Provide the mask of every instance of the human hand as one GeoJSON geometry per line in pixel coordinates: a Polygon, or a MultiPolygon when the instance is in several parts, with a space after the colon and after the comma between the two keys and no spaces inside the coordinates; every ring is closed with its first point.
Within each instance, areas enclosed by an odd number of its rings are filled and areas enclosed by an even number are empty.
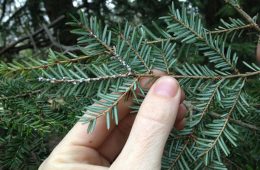
{"type": "MultiPolygon", "coordinates": [[[[182,103],[185,97],[177,81],[173,77],[165,76],[158,79],[153,85],[150,83],[146,83],[148,78],[141,79],[141,85],[146,88],[150,88],[150,89],[141,106],[137,115],[129,114],[130,110],[131,100],[124,102],[123,100],[119,102],[118,108],[119,112],[119,125],[112,124],[110,130],[106,129],[106,117],[100,117],[97,121],[95,130],[90,134],[86,133],[87,125],[80,122],[77,123],[58,145],[51,154],[42,164],[38,170],[103,170],[112,169],[125,170],[129,169],[146,170],[158,170],[161,166],[161,160],[165,143],[173,126],[177,129],[183,129],[185,122],[184,117],[186,110],[185,106],[182,103]]],[[[162,72],[154,71],[158,75],[162,75],[162,72]]]]}

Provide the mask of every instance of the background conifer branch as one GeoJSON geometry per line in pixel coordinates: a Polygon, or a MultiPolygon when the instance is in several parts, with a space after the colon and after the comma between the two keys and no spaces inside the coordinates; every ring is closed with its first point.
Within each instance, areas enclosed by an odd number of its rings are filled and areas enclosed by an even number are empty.
{"type": "MultiPolygon", "coordinates": [[[[168,24],[168,32],[173,32],[176,37],[177,38],[181,40],[181,42],[190,44],[188,43],[194,43],[197,39],[198,43],[197,45],[201,50],[202,51],[208,50],[210,49],[220,57],[223,61],[228,66],[234,71],[239,74],[239,70],[236,68],[235,63],[231,63],[230,57],[228,57],[228,53],[225,54],[223,47],[221,48],[218,47],[218,38],[216,42],[211,35],[212,34],[207,35],[207,31],[202,26],[200,18],[199,18],[193,14],[189,15],[191,16],[186,16],[188,15],[186,9],[181,9],[183,10],[181,14],[180,14],[179,10],[175,10],[175,8],[173,4],[171,10],[171,16],[161,17],[161,19],[165,19],[168,24]],[[187,30],[186,32],[182,31],[178,26],[180,26],[187,30]],[[174,22],[173,23],[169,23],[171,18],[174,22]]],[[[214,62],[218,63],[219,61],[220,60],[216,60],[216,56],[211,52],[204,52],[204,54],[210,56],[208,57],[212,57],[212,62],[214,62]]],[[[224,66],[223,62],[219,67],[224,66]]],[[[215,65],[218,66],[218,64],[215,65]]]]}
{"type": "Polygon", "coordinates": [[[182,147],[182,150],[178,153],[177,157],[173,160],[168,170],[173,170],[178,162],[179,160],[180,162],[181,157],[185,152],[185,151],[188,147],[188,145],[191,141],[191,139],[187,139],[185,143],[182,147]]]}
{"type": "MultiPolygon", "coordinates": [[[[232,118],[230,118],[230,122],[231,122],[240,126],[243,127],[247,128],[254,131],[260,131],[260,127],[258,127],[254,125],[247,123],[244,122],[239,120],[236,120],[232,118]]],[[[221,117],[221,115],[214,112],[209,112],[210,115],[214,117],[219,118],[221,117]]]]}
{"type": "Polygon", "coordinates": [[[253,24],[248,24],[246,25],[245,25],[233,28],[225,29],[211,31],[207,34],[217,34],[229,32],[243,30],[250,28],[253,28],[253,24]]]}
{"type": "MultiPolygon", "coordinates": [[[[254,24],[245,24],[247,25],[240,26],[233,28],[220,29],[218,30],[207,31],[206,34],[213,34],[211,35],[215,34],[228,33],[230,32],[244,30],[250,28],[254,28],[254,24]]],[[[172,37],[168,38],[167,38],[151,41],[147,41],[147,44],[155,44],[160,43],[166,41],[176,41],[176,38],[172,37]]]]}
{"type": "Polygon", "coordinates": [[[237,0],[224,0],[225,2],[229,4],[235,9],[236,9],[236,10],[242,17],[246,19],[248,23],[252,24],[256,31],[257,30],[259,32],[260,32],[260,28],[252,18],[244,11],[236,1],[237,0]]]}
{"type": "Polygon", "coordinates": [[[1,100],[5,100],[16,99],[16,98],[29,96],[37,94],[41,92],[41,90],[37,90],[33,91],[29,91],[25,93],[12,96],[5,97],[1,97],[0,100],[1,102],[1,100]]]}
{"type": "Polygon", "coordinates": [[[202,109],[204,110],[199,110],[199,112],[200,116],[198,120],[196,120],[196,124],[195,124],[192,126],[199,124],[202,119],[208,111],[210,106],[214,99],[218,90],[220,87],[222,83],[221,81],[219,82],[214,83],[216,84],[216,85],[213,90],[210,96],[209,97],[207,102],[204,108],[202,109]]]}
{"type": "MultiPolygon", "coordinates": [[[[215,139],[214,139],[206,150],[199,154],[198,158],[205,157],[205,161],[207,166],[209,161],[208,155],[211,153],[209,153],[215,146],[216,148],[217,142],[224,139],[221,139],[222,136],[226,127],[228,124],[232,114],[236,108],[237,103],[240,97],[240,95],[243,89],[245,81],[245,79],[244,78],[242,85],[241,85],[239,90],[233,103],[228,113],[226,114],[224,114],[223,121],[224,121],[222,127],[219,131],[215,139]]],[[[222,147],[221,148],[225,153],[227,156],[229,153],[229,152],[224,146],[223,142],[222,141],[218,144],[222,147]]],[[[197,159],[195,162],[196,162],[199,160],[197,159]]]]}
{"type": "MultiPolygon", "coordinates": [[[[119,95],[118,96],[110,105],[111,106],[106,106],[104,105],[106,108],[99,110],[93,109],[95,108],[91,109],[89,108],[92,106],[88,107],[87,111],[82,112],[84,113],[83,117],[81,117],[80,121],[84,123],[89,123],[94,127],[89,128],[88,132],[92,132],[94,128],[95,124],[91,123],[102,116],[106,115],[107,125],[108,130],[110,127],[110,114],[112,114],[115,120],[115,123],[118,124],[118,117],[117,108],[116,108],[119,102],[129,95],[134,89],[139,79],[137,78],[132,81],[132,83],[126,89],[124,92],[119,95]]],[[[95,107],[94,104],[93,107],[95,107]]],[[[99,104],[101,104],[100,102],[99,104]]]]}
{"type": "MultiPolygon", "coordinates": [[[[254,131],[260,131],[260,127],[244,122],[240,120],[235,120],[237,119],[230,118],[230,122],[231,122],[239,126],[247,128],[254,131]]],[[[186,105],[188,109],[189,107],[189,109],[199,111],[199,109],[197,108],[188,101],[184,101],[185,107],[186,105]]],[[[209,115],[214,117],[215,118],[221,118],[222,116],[222,115],[215,112],[208,112],[209,115]]]]}
{"type": "MultiPolygon", "coordinates": [[[[78,23],[78,26],[85,30],[89,33],[89,37],[92,38],[93,38],[104,47],[111,56],[111,57],[116,59],[126,68],[129,73],[133,72],[132,71],[131,67],[123,60],[121,56],[117,54],[115,48],[109,46],[111,38],[111,32],[109,32],[108,42],[107,43],[105,42],[101,39],[99,37],[96,33],[95,35],[95,31],[91,29],[91,28],[86,25],[81,24],[83,23],[78,23]]],[[[91,18],[90,20],[91,24],[96,24],[96,19],[91,18]],[[95,21],[92,21],[93,20],[95,21]],[[95,23],[92,23],[93,22],[95,23]]],[[[107,27],[108,26],[106,26],[103,33],[102,38],[106,38],[104,36],[106,35],[107,27]]],[[[85,14],[81,13],[81,16],[84,17],[83,15],[85,14]]]]}
{"type": "Polygon", "coordinates": [[[148,71],[149,72],[151,72],[150,68],[148,67],[146,63],[143,59],[141,55],[139,53],[133,46],[129,40],[123,35],[125,34],[120,33],[120,36],[127,44],[134,53],[142,63],[148,71]]]}

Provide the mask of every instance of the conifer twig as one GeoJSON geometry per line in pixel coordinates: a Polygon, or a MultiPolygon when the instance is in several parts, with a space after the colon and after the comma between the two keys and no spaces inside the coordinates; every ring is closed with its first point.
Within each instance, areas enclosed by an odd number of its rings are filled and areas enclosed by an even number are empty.
{"type": "MultiPolygon", "coordinates": [[[[24,67],[26,68],[21,68],[14,71],[19,71],[32,70],[43,69],[47,69],[49,67],[61,64],[75,63],[83,60],[89,59],[93,57],[96,57],[94,56],[81,56],[81,57],[64,60],[60,60],[62,61],[58,60],[53,62],[54,63],[45,64],[37,66],[27,67],[29,68],[24,67]]],[[[96,55],[102,55],[100,54],[102,53],[98,54],[96,55]]]]}
{"type": "Polygon", "coordinates": [[[222,157],[226,162],[231,164],[231,165],[236,167],[237,170],[244,170],[235,163],[229,159],[223,156],[222,157]]]}
{"type": "Polygon", "coordinates": [[[149,72],[151,72],[150,68],[149,68],[145,62],[142,57],[129,41],[121,32],[120,36],[127,44],[134,53],[142,63],[148,71],[149,72]]]}
{"type": "Polygon", "coordinates": [[[90,29],[91,28],[85,26],[81,24],[79,24],[79,26],[88,32],[90,37],[95,38],[97,42],[101,44],[107,51],[111,56],[112,54],[112,58],[116,59],[126,68],[129,73],[133,72],[132,71],[131,67],[124,61],[122,57],[117,54],[115,48],[113,47],[111,47],[104,42],[95,34],[94,35],[94,31],[90,29]]]}
{"type": "MultiPolygon", "coordinates": [[[[260,69],[259,71],[243,73],[239,74],[235,74],[223,76],[218,75],[216,76],[195,76],[185,75],[181,75],[169,74],[169,76],[172,76],[174,78],[183,78],[200,79],[209,79],[216,80],[227,79],[242,78],[255,76],[260,75],[260,69]]],[[[151,74],[133,74],[133,75],[141,77],[160,77],[152,74],[151,74]]]]}
{"type": "Polygon", "coordinates": [[[211,31],[208,32],[208,34],[218,34],[222,33],[231,32],[236,30],[240,30],[249,28],[253,28],[254,26],[254,24],[250,23],[252,24],[248,24],[246,25],[233,28],[223,29],[211,31]]]}
{"type": "Polygon", "coordinates": [[[216,48],[212,45],[210,43],[207,39],[202,36],[197,32],[193,30],[190,26],[185,23],[177,18],[176,16],[172,16],[173,20],[180,24],[181,25],[185,28],[189,30],[189,31],[193,33],[192,34],[196,36],[197,40],[201,41],[203,42],[215,52],[235,71],[235,73],[239,73],[239,71],[231,62],[227,60],[226,56],[222,53],[221,52],[220,50],[216,48]]]}
{"type": "MultiPolygon", "coordinates": [[[[255,131],[260,131],[260,127],[258,127],[254,125],[243,122],[239,120],[236,120],[232,118],[230,118],[230,122],[231,122],[238,125],[255,131]]],[[[223,117],[219,114],[214,112],[210,112],[209,114],[214,117],[218,118],[223,117]]]]}
{"type": "MultiPolygon", "coordinates": [[[[219,30],[208,31],[206,34],[217,34],[229,32],[237,30],[240,30],[249,28],[253,28],[254,26],[255,25],[251,23],[243,26],[242,26],[234,28],[223,29],[219,30]]],[[[173,37],[169,37],[171,38],[166,38],[150,41],[145,42],[148,44],[153,44],[160,43],[166,41],[173,41],[177,40],[173,37]]]]}
{"type": "MultiPolygon", "coordinates": [[[[113,107],[117,106],[120,101],[124,99],[124,96],[125,98],[128,94],[134,87],[136,82],[138,82],[138,80],[140,79],[136,78],[125,91],[125,92],[120,95],[117,99],[118,100],[114,101],[112,105],[107,108],[107,109],[103,111],[98,115],[94,118],[88,119],[87,120],[85,116],[84,115],[81,119],[81,120],[83,123],[85,119],[88,121],[86,122],[91,122],[92,120],[97,119],[109,112],[112,112],[110,111],[114,108],[113,107]]],[[[88,112],[88,111],[84,111],[86,112],[82,112],[85,113],[87,116],[88,112]]]]}
{"type": "Polygon", "coordinates": [[[88,83],[92,82],[105,80],[112,79],[122,78],[126,78],[132,75],[132,73],[125,73],[127,74],[122,74],[107,76],[91,78],[72,79],[65,77],[61,78],[63,79],[49,78],[40,77],[39,76],[38,81],[54,83],[71,83],[75,84],[80,83],[88,83]]]}
{"type": "MultiPolygon", "coordinates": [[[[256,131],[260,131],[260,127],[254,126],[256,125],[249,124],[239,120],[236,120],[232,118],[228,119],[233,123],[246,128],[256,131]]],[[[193,110],[199,111],[198,110],[198,109],[188,101],[184,101],[185,106],[192,109],[193,110]]],[[[209,112],[209,116],[210,115],[217,118],[221,118],[223,116],[219,114],[214,112],[209,112]]]]}
{"type": "Polygon", "coordinates": [[[16,99],[16,98],[28,96],[39,93],[42,91],[40,90],[34,90],[36,91],[32,91],[26,92],[22,94],[14,95],[16,96],[2,97],[1,96],[0,101],[3,100],[5,100],[16,99]]]}
{"type": "MultiPolygon", "coordinates": [[[[209,154],[210,151],[214,149],[215,146],[216,148],[217,143],[220,139],[229,122],[229,121],[231,118],[231,116],[234,111],[239,100],[240,95],[244,86],[243,84],[240,88],[240,89],[237,94],[235,100],[232,105],[229,111],[225,116],[225,118],[224,117],[220,117],[225,119],[223,126],[222,127],[218,133],[216,137],[208,148],[200,154],[200,156],[196,161],[195,159],[194,163],[198,161],[199,159],[208,154],[209,154]]],[[[245,82],[245,78],[243,81],[245,82]]]]}
{"type": "Polygon", "coordinates": [[[169,37],[171,38],[160,39],[152,41],[148,41],[145,43],[149,44],[153,44],[160,43],[166,41],[172,41],[177,40],[173,37],[169,37]]]}
{"type": "Polygon", "coordinates": [[[218,92],[219,87],[220,89],[221,83],[222,82],[219,82],[214,89],[214,90],[211,95],[206,105],[202,111],[201,114],[199,122],[200,122],[206,113],[209,109],[211,105],[211,104],[215,97],[217,92],[218,92]]]}
{"type": "Polygon", "coordinates": [[[248,23],[252,24],[253,27],[259,32],[260,32],[260,28],[252,18],[241,8],[239,4],[231,2],[231,0],[224,0],[225,2],[229,4],[235,9],[236,9],[236,10],[243,18],[247,20],[248,23]]]}
{"type": "Polygon", "coordinates": [[[178,24],[184,29],[188,30],[192,35],[193,33],[194,38],[199,41],[203,42],[208,47],[221,58],[222,58],[227,65],[236,73],[238,74],[240,73],[238,69],[236,67],[232,62],[228,60],[227,56],[225,56],[225,55],[220,49],[215,47],[215,45],[213,45],[207,37],[202,36],[202,34],[189,25],[189,24],[182,20],[178,18],[178,14],[172,14],[171,17],[174,22],[178,24]]]}
{"type": "Polygon", "coordinates": [[[185,143],[182,149],[178,154],[176,158],[176,160],[175,158],[171,164],[170,168],[167,170],[171,170],[174,169],[175,166],[177,162],[181,157],[186,149],[188,148],[188,144],[190,143],[190,139],[188,139],[185,143]]]}
{"type": "MultiPolygon", "coordinates": [[[[127,73],[114,75],[110,75],[101,77],[89,78],[71,79],[72,78],[63,77],[62,79],[50,78],[39,77],[38,80],[39,81],[54,83],[71,83],[75,84],[80,83],[87,83],[91,82],[104,80],[122,78],[133,77],[137,78],[146,77],[160,78],[158,77],[161,77],[153,74],[143,74],[129,73],[130,72],[127,73]]],[[[224,76],[197,76],[183,75],[167,74],[170,76],[177,79],[181,78],[200,79],[220,80],[225,79],[244,78],[260,75],[260,71],[255,71],[257,72],[252,72],[241,74],[230,75],[224,76]]]]}

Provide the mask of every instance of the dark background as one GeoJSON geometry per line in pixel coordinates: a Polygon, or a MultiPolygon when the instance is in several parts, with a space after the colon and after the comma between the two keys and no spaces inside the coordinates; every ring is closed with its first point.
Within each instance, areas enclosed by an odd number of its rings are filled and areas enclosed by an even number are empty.
{"type": "MultiPolygon", "coordinates": [[[[111,25],[124,22],[126,20],[130,21],[134,24],[144,24],[149,27],[151,25],[151,21],[157,20],[158,17],[162,16],[168,12],[168,7],[172,2],[173,0],[0,0],[0,58],[6,60],[10,60],[22,51],[22,52],[26,51],[26,55],[32,54],[36,55],[39,50],[41,51],[47,47],[57,48],[55,50],[74,50],[70,47],[75,44],[76,40],[75,36],[69,33],[70,28],[64,24],[71,19],[68,14],[76,15],[78,10],[83,10],[89,15],[95,15],[103,22],[111,25]]],[[[223,0],[188,0],[184,2],[192,6],[197,6],[194,9],[199,11],[205,19],[205,24],[209,29],[213,29],[219,24],[220,18],[226,19],[228,16],[235,18],[239,17],[239,14],[231,7],[225,4],[223,0]]],[[[260,10],[260,0],[240,0],[240,3],[244,10],[254,17],[260,10]]],[[[175,4],[178,8],[182,2],[178,0],[174,0],[175,4]]],[[[245,42],[245,46],[250,45],[245,42]]]]}

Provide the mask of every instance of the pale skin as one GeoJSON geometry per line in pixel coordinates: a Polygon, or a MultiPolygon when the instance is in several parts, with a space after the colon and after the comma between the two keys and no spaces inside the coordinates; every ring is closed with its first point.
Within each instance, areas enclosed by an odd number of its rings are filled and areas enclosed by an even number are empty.
{"type": "Polygon", "coordinates": [[[89,134],[86,131],[88,124],[76,123],[75,125],[64,138],[56,147],[47,159],[40,165],[39,170],[121,170],[148,170],[159,170],[161,167],[161,160],[165,144],[170,132],[173,127],[179,130],[183,129],[185,124],[185,116],[186,108],[182,103],[185,96],[178,83],[173,77],[165,76],[162,72],[154,70],[154,74],[162,76],[153,83],[147,78],[143,78],[139,81],[143,87],[149,89],[149,91],[142,104],[137,115],[130,114],[129,106],[133,103],[130,98],[127,102],[121,100],[118,105],[119,115],[119,125],[112,124],[110,130],[107,130],[105,117],[100,117],[97,121],[95,131],[89,134]]]}

